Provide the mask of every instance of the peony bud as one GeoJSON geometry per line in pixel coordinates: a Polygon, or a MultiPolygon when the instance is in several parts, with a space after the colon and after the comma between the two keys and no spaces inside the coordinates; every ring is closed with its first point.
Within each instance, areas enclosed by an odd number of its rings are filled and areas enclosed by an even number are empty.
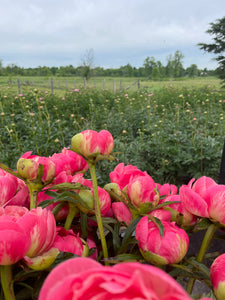
{"type": "Polygon", "coordinates": [[[79,193],[79,195],[83,201],[87,206],[87,207],[78,204],[77,206],[83,213],[87,214],[91,212],[93,209],[94,211],[94,198],[92,193],[91,190],[80,190],[79,193]]]}
{"type": "Polygon", "coordinates": [[[100,147],[101,151],[100,149],[102,155],[109,155],[113,149],[114,145],[114,141],[112,136],[111,133],[106,130],[101,130],[98,134],[98,139],[100,147]]]}
{"type": "Polygon", "coordinates": [[[36,155],[31,155],[32,152],[27,152],[21,156],[17,163],[17,168],[18,174],[22,176],[25,179],[32,181],[37,179],[38,177],[39,167],[40,163],[44,168],[43,173],[41,179],[41,183],[43,184],[47,184],[51,182],[54,178],[56,169],[56,165],[55,164],[51,159],[52,158],[38,156],[36,155]]]}
{"type": "Polygon", "coordinates": [[[110,132],[103,130],[98,133],[98,132],[91,130],[86,130],[74,136],[73,137],[71,141],[73,151],[81,155],[87,159],[90,157],[96,157],[99,155],[109,155],[113,148],[114,144],[113,138],[110,132]]]}
{"type": "Polygon", "coordinates": [[[163,236],[162,237],[158,227],[153,222],[148,220],[148,216],[146,216],[141,219],[137,225],[136,229],[135,236],[138,241],[139,248],[144,258],[149,262],[158,265],[163,265],[170,264],[179,263],[187,253],[189,242],[188,236],[184,230],[176,226],[174,222],[169,222],[161,221],[164,228],[163,236]]]}
{"type": "Polygon", "coordinates": [[[154,189],[156,188],[156,185],[153,179],[148,175],[144,176],[139,176],[130,181],[127,187],[127,194],[131,202],[136,208],[140,207],[142,203],[147,203],[145,202],[151,203],[154,205],[156,201],[154,197],[155,195],[154,189]]]}
{"type": "Polygon", "coordinates": [[[38,172],[38,168],[39,164],[38,162],[31,159],[20,158],[17,163],[17,170],[19,175],[25,179],[34,180],[37,178],[38,172]]]}

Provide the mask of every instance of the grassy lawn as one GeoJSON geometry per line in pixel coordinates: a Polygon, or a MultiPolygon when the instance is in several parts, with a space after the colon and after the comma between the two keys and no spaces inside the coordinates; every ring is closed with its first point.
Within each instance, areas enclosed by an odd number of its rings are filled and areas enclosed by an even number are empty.
{"type": "MultiPolygon", "coordinates": [[[[69,90],[79,89],[85,86],[90,88],[105,89],[111,91],[115,93],[122,90],[132,92],[136,91],[138,88],[138,78],[126,77],[120,78],[104,77],[106,78],[100,77],[92,78],[85,82],[83,78],[79,77],[53,77],[55,78],[44,77],[0,77],[0,88],[3,93],[10,85],[10,90],[12,90],[19,93],[18,84],[18,78],[19,78],[20,82],[20,93],[24,93],[34,88],[45,90],[51,93],[52,87],[52,79],[53,81],[53,87],[54,93],[60,96],[64,96],[65,92],[69,90]]],[[[198,77],[196,78],[191,78],[171,79],[159,81],[152,81],[145,78],[140,78],[140,89],[145,90],[151,92],[167,87],[172,86],[175,88],[196,88],[209,87],[212,89],[217,89],[221,88],[221,82],[218,78],[214,77],[198,77]]]]}

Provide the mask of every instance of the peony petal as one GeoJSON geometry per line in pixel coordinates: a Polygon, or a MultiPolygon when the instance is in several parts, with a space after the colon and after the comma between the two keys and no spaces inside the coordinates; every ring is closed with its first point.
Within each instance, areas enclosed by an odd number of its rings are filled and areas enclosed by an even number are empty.
{"type": "Polygon", "coordinates": [[[225,225],[225,185],[213,185],[212,187],[207,190],[207,194],[206,201],[208,202],[209,208],[209,214],[210,218],[219,222],[225,225]]]}
{"type": "Polygon", "coordinates": [[[186,210],[195,215],[202,217],[209,217],[208,208],[208,206],[205,200],[198,194],[189,188],[189,187],[182,185],[179,192],[181,203],[186,210]]]}
{"type": "Polygon", "coordinates": [[[58,297],[54,298],[55,297],[48,297],[48,294],[57,290],[57,284],[61,290],[62,289],[67,292],[65,293],[64,298],[60,298],[60,300],[64,300],[64,299],[68,300],[73,298],[68,298],[71,294],[71,290],[65,287],[69,286],[74,280],[74,275],[76,275],[86,271],[86,270],[99,269],[103,266],[102,265],[95,261],[90,259],[78,258],[74,258],[76,259],[72,259],[65,261],[57,266],[57,267],[53,269],[45,281],[40,292],[39,299],[40,300],[50,300],[59,299],[58,297]]]}

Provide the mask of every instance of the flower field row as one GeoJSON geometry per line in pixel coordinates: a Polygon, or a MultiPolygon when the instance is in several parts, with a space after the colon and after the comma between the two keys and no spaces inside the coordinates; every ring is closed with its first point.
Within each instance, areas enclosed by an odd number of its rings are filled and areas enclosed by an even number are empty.
{"type": "MultiPolygon", "coordinates": [[[[76,89],[69,92],[62,98],[45,91],[32,90],[23,95],[14,94],[9,87],[7,91],[1,92],[0,113],[1,120],[0,137],[0,151],[1,161],[14,168],[18,156],[27,151],[31,150],[39,155],[50,155],[55,152],[70,144],[71,132],[75,133],[87,129],[99,130],[106,129],[112,133],[115,141],[114,151],[118,152],[117,157],[120,161],[134,164],[150,173],[157,180],[167,180],[172,183],[181,184],[193,177],[198,177],[204,174],[216,179],[218,173],[224,139],[225,125],[224,117],[225,111],[225,95],[223,91],[212,90],[206,87],[201,89],[189,89],[185,88],[177,89],[170,86],[153,93],[150,91],[127,94],[123,93],[116,95],[106,90],[86,89],[76,89]]],[[[97,167],[109,172],[115,164],[107,166],[104,162],[97,167]]],[[[102,181],[107,182],[108,178],[103,177],[102,181]]]]}
{"type": "Polygon", "coordinates": [[[98,299],[188,299],[224,299],[225,265],[223,241],[215,251],[210,251],[210,245],[215,238],[223,239],[225,222],[225,185],[216,183],[216,178],[219,170],[224,139],[224,93],[219,91],[175,89],[171,86],[154,93],[147,91],[130,94],[112,95],[109,91],[85,90],[74,89],[61,98],[44,91],[32,90],[26,95],[15,95],[9,90],[1,95],[0,226],[0,298],[5,300],[98,299]],[[199,246],[192,252],[193,238],[198,232],[203,233],[199,246]],[[196,280],[202,282],[204,292],[194,290],[196,280]]]}

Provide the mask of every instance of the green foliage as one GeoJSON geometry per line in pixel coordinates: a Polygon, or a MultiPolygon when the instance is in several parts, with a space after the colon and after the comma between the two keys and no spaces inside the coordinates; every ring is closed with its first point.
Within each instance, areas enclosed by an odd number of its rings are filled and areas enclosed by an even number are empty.
{"type": "Polygon", "coordinates": [[[199,43],[200,49],[201,49],[207,52],[213,53],[217,55],[215,59],[218,61],[219,65],[217,72],[219,76],[220,79],[222,79],[224,84],[225,84],[225,58],[224,54],[225,50],[225,17],[218,19],[214,23],[210,23],[210,27],[206,32],[211,35],[213,36],[213,42],[209,44],[203,43],[199,43]]]}
{"type": "Polygon", "coordinates": [[[29,151],[42,156],[48,156],[61,151],[63,147],[70,147],[72,136],[81,131],[87,129],[99,130],[106,129],[112,133],[115,143],[114,151],[118,161],[109,163],[101,160],[97,166],[97,174],[102,174],[99,179],[99,184],[103,185],[109,181],[108,175],[119,162],[136,165],[140,169],[147,172],[159,183],[168,182],[178,184],[186,183],[190,178],[204,175],[209,176],[217,180],[224,140],[225,124],[224,120],[225,106],[225,95],[224,91],[213,90],[207,87],[199,89],[191,88],[175,88],[171,86],[157,90],[153,93],[149,90],[126,94],[122,92],[115,95],[107,90],[99,90],[92,88],[68,91],[64,98],[41,91],[31,91],[23,95],[17,95],[9,89],[7,93],[0,93],[0,154],[1,162],[14,169],[18,159],[24,152],[29,151]]]}

